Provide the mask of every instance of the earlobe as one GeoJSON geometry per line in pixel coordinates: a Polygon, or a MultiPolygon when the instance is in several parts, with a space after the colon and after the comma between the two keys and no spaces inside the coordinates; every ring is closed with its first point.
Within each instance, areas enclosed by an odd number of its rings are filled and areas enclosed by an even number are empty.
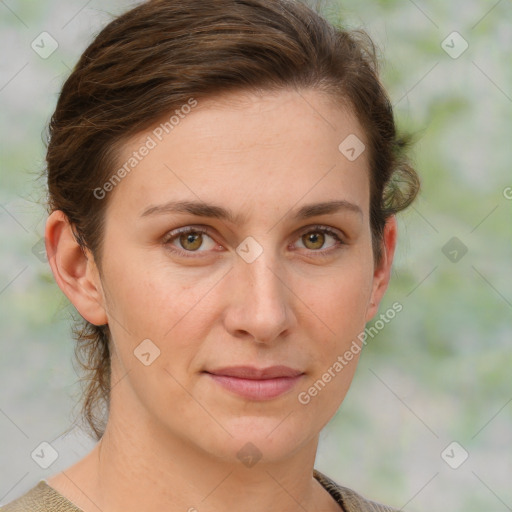
{"type": "Polygon", "coordinates": [[[48,259],[55,279],[58,285],[83,318],[95,325],[103,325],[108,323],[105,307],[105,302],[99,274],[92,255],[89,251],[84,252],[76,240],[72,227],[66,215],[60,209],[52,212],[46,222],[45,241],[48,259]]]}
{"type": "Polygon", "coordinates": [[[382,242],[382,255],[379,264],[375,266],[373,280],[372,290],[366,317],[366,323],[374,317],[378,310],[380,302],[388,286],[391,274],[392,263],[393,261],[397,238],[397,225],[395,216],[393,214],[387,221],[384,230],[382,242]]]}

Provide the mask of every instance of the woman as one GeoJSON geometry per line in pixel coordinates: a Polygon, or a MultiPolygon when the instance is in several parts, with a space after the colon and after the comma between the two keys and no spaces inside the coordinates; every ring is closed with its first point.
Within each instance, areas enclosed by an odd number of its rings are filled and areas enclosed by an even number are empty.
{"type": "Polygon", "coordinates": [[[88,47],[63,87],[51,124],[47,160],[50,215],[46,227],[46,249],[55,280],[85,321],[77,337],[92,375],[83,400],[84,415],[99,443],[77,464],[39,484],[2,510],[165,511],[221,511],[238,507],[250,511],[393,511],[341,486],[314,469],[319,433],[337,411],[349,388],[362,347],[365,324],[374,317],[389,281],[397,234],[395,214],[413,201],[420,184],[403,155],[404,143],[397,136],[389,100],[378,79],[373,45],[366,36],[337,29],[302,3],[266,0],[166,1],[145,2],[111,22],[88,47]]]}

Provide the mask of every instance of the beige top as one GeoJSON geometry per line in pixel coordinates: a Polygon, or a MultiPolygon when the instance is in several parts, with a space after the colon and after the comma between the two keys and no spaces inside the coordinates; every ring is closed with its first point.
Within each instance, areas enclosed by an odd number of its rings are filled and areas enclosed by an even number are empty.
{"type": "MultiPolygon", "coordinates": [[[[59,493],[44,480],[41,480],[38,484],[22,496],[1,508],[0,512],[84,512],[59,493]]],[[[331,495],[340,506],[340,509],[345,512],[399,512],[396,510],[365,499],[350,489],[340,486],[314,468],[314,476],[319,482],[331,495]]]]}

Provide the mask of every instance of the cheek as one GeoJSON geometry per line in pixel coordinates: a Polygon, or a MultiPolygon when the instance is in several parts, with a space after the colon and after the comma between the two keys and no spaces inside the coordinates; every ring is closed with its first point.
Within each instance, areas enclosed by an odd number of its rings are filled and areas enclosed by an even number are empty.
{"type": "MultiPolygon", "coordinates": [[[[310,360],[314,361],[312,378],[308,382],[305,391],[304,400],[314,399],[318,406],[321,402],[329,412],[337,408],[343,399],[349,387],[356,369],[361,350],[361,342],[358,336],[364,331],[366,314],[371,291],[373,271],[373,260],[364,251],[360,254],[354,251],[353,257],[346,259],[330,277],[326,276],[322,281],[321,286],[309,287],[309,297],[305,303],[309,307],[303,311],[310,319],[303,326],[308,331],[312,344],[307,348],[310,353],[310,360]]],[[[302,294],[308,293],[305,281],[302,294]]]]}
{"type": "MultiPolygon", "coordinates": [[[[182,381],[212,326],[213,321],[218,315],[216,308],[222,302],[216,294],[215,284],[223,274],[194,275],[184,270],[171,270],[172,266],[159,263],[147,264],[142,261],[137,262],[133,257],[125,260],[116,259],[115,264],[111,261],[106,270],[109,286],[108,315],[110,328],[122,366],[126,370],[131,369],[135,370],[133,377],[149,369],[143,369],[134,354],[143,341],[149,339],[156,348],[150,345],[159,355],[151,365],[151,374],[160,370],[158,379],[168,379],[169,375],[164,368],[182,381]]],[[[175,381],[168,382],[170,389],[174,389],[175,381]]],[[[145,385],[149,385],[154,380],[150,379],[145,385]]]]}
{"type": "Polygon", "coordinates": [[[310,340],[310,361],[313,361],[311,376],[300,390],[297,400],[311,421],[320,422],[324,426],[332,417],[344,399],[352,382],[357,366],[361,350],[361,343],[358,337],[364,329],[365,317],[369,294],[368,287],[368,280],[364,281],[367,273],[352,267],[352,272],[341,275],[338,280],[333,279],[324,286],[325,295],[311,297],[310,307],[318,314],[306,328],[311,333],[310,340]],[[320,332],[327,335],[319,336],[320,332]]]}
{"type": "Polygon", "coordinates": [[[373,273],[372,260],[364,254],[354,253],[350,260],[346,260],[336,268],[332,269],[329,274],[322,277],[319,286],[307,279],[302,279],[300,295],[311,309],[317,316],[319,320],[323,320],[337,340],[345,339],[348,332],[364,328],[367,307],[371,294],[373,279],[373,273]]]}

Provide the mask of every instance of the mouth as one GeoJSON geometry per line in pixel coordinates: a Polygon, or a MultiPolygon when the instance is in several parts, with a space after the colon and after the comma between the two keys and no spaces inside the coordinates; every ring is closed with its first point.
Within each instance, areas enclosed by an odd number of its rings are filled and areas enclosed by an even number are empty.
{"type": "Polygon", "coordinates": [[[306,373],[286,366],[274,366],[262,369],[246,366],[238,366],[236,367],[227,367],[203,372],[216,383],[225,389],[237,395],[250,400],[269,400],[282,395],[291,390],[301,379],[306,373]]]}

